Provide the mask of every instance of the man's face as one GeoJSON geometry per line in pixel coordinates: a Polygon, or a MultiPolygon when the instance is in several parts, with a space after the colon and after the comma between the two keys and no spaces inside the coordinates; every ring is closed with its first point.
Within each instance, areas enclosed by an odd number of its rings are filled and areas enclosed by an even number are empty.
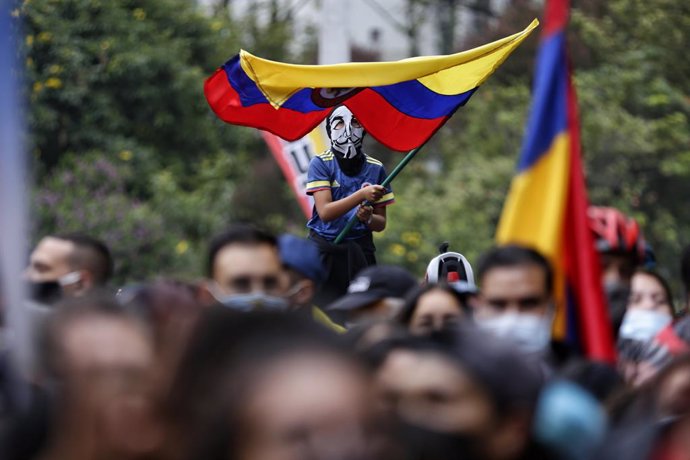
{"type": "Polygon", "coordinates": [[[229,295],[253,293],[262,293],[277,296],[284,293],[287,281],[283,271],[277,249],[267,244],[246,245],[242,244],[231,244],[222,248],[215,257],[213,268],[213,279],[223,295],[229,295]]]}
{"type": "Polygon", "coordinates": [[[44,237],[38,244],[32,253],[30,257],[29,265],[25,272],[27,279],[32,282],[56,281],[61,277],[72,271],[69,261],[69,257],[74,249],[73,243],[53,237],[44,237]]]}
{"type": "Polygon", "coordinates": [[[64,327],[58,341],[60,359],[57,363],[65,392],[65,407],[66,417],[82,421],[81,431],[96,439],[96,452],[109,453],[114,458],[129,458],[149,449],[154,435],[152,421],[152,403],[150,389],[150,374],[154,361],[154,352],[152,344],[139,327],[130,320],[95,314],[73,320],[64,327]]]}
{"type": "Polygon", "coordinates": [[[373,446],[379,425],[370,399],[369,382],[359,370],[330,356],[308,353],[284,359],[270,367],[258,380],[246,401],[243,425],[246,434],[241,441],[236,457],[242,460],[365,459],[381,458],[372,454],[373,446]]]}
{"type": "Polygon", "coordinates": [[[548,314],[552,300],[551,295],[547,290],[546,281],[546,275],[543,269],[536,265],[522,265],[520,266],[498,267],[491,269],[485,273],[481,281],[482,289],[477,302],[475,314],[478,318],[489,318],[508,313],[523,313],[544,316],[548,314]]]}
{"type": "Polygon", "coordinates": [[[484,435],[492,424],[493,409],[489,397],[469,376],[447,358],[433,352],[425,352],[406,350],[395,350],[389,354],[376,377],[376,389],[383,409],[393,413],[406,422],[443,432],[473,435],[484,435]]]}

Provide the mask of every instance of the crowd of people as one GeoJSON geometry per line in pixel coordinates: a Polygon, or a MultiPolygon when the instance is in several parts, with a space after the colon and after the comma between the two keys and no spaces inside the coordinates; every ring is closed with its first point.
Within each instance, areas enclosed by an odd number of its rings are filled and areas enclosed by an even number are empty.
{"type": "MultiPolygon", "coordinates": [[[[558,279],[548,259],[533,248],[511,244],[488,250],[474,265],[444,242],[430,259],[426,273],[411,273],[399,266],[378,265],[372,233],[386,229],[386,207],[395,201],[382,164],[362,152],[363,127],[345,106],[332,111],[326,124],[332,148],[311,160],[306,191],[315,200],[307,238],[286,234],[277,236],[248,224],[236,224],[209,241],[204,274],[195,282],[164,278],[116,287],[110,283],[115,266],[108,247],[90,234],[46,235],[32,251],[25,273],[28,299],[16,315],[0,302],[5,319],[0,330],[0,458],[11,460],[231,460],[620,460],[690,460],[690,317],[685,316],[688,302],[676,305],[668,283],[654,268],[656,261],[636,222],[615,209],[591,207],[588,218],[601,263],[601,281],[617,351],[616,363],[589,361],[576,341],[552,334],[558,313],[558,279]],[[27,340],[9,340],[22,329],[27,340]],[[28,329],[9,322],[23,317],[28,329]]],[[[681,257],[686,299],[690,290],[690,247],[681,257]]]]}
{"type": "MultiPolygon", "coordinates": [[[[554,275],[548,260],[531,248],[513,245],[491,248],[474,265],[446,244],[430,260],[426,273],[410,273],[402,267],[372,264],[351,278],[346,292],[332,292],[317,243],[291,234],[276,236],[250,225],[235,225],[209,242],[205,277],[197,283],[163,278],[116,288],[110,284],[114,264],[107,246],[91,236],[74,234],[45,236],[32,251],[25,274],[31,297],[24,306],[32,324],[33,357],[28,373],[16,366],[6,345],[0,356],[0,433],[4,459],[240,459],[244,460],[587,459],[690,459],[690,320],[684,316],[686,304],[676,303],[666,280],[655,271],[653,255],[635,222],[612,208],[591,208],[590,221],[601,259],[602,281],[617,342],[617,364],[587,361],[575,344],[554,342],[551,335],[555,312],[554,275]]],[[[690,288],[690,251],[682,259],[683,286],[690,288]]]]}

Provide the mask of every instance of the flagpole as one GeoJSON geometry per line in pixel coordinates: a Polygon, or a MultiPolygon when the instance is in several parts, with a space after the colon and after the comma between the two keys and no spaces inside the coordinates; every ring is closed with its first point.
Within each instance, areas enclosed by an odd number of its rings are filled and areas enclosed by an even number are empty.
{"type": "MultiPolygon", "coordinates": [[[[385,187],[389,185],[422,148],[426,142],[425,143],[407,153],[406,155],[396,166],[380,185],[385,187]]],[[[334,240],[335,245],[341,243],[345,237],[353,227],[358,219],[355,213],[347,224],[334,240]]]]}

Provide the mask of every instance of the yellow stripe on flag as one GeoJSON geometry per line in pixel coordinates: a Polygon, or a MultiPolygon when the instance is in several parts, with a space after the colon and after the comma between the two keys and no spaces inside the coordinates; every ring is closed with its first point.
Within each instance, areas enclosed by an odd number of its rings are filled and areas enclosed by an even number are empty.
{"type": "Polygon", "coordinates": [[[553,333],[556,338],[565,337],[565,274],[562,253],[562,241],[566,194],[568,185],[569,151],[570,138],[568,134],[564,133],[557,136],[548,152],[540,158],[534,166],[518,175],[514,178],[502,213],[497,232],[496,239],[499,244],[519,244],[536,249],[550,261],[554,269],[554,291],[556,303],[556,315],[553,333]]]}
{"type": "Polygon", "coordinates": [[[303,65],[282,63],[257,57],[243,50],[240,51],[240,64],[245,73],[253,80],[272,106],[278,108],[293,94],[303,88],[361,88],[388,85],[417,79],[431,90],[444,95],[460,94],[478,87],[538,25],[540,21],[536,19],[526,28],[520,32],[488,44],[469,50],[451,55],[418,57],[391,62],[372,62],[325,65],[303,65]]]}

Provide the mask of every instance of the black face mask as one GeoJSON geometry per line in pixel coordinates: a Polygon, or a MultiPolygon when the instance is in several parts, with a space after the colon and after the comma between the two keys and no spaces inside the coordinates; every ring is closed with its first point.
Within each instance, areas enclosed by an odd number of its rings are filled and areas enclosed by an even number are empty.
{"type": "Polygon", "coordinates": [[[398,438],[408,454],[406,460],[480,460],[479,443],[475,438],[459,433],[443,432],[404,422],[399,422],[397,432],[398,438]]]}
{"type": "Polygon", "coordinates": [[[357,155],[354,156],[354,158],[346,158],[340,153],[332,149],[331,150],[334,154],[337,161],[339,165],[341,170],[348,176],[355,176],[361,171],[364,164],[366,160],[364,153],[360,150],[357,155]]]}
{"type": "Polygon", "coordinates": [[[57,281],[46,281],[42,282],[27,282],[28,289],[27,292],[30,300],[46,305],[51,305],[59,301],[63,296],[62,288],[57,281]]]}

